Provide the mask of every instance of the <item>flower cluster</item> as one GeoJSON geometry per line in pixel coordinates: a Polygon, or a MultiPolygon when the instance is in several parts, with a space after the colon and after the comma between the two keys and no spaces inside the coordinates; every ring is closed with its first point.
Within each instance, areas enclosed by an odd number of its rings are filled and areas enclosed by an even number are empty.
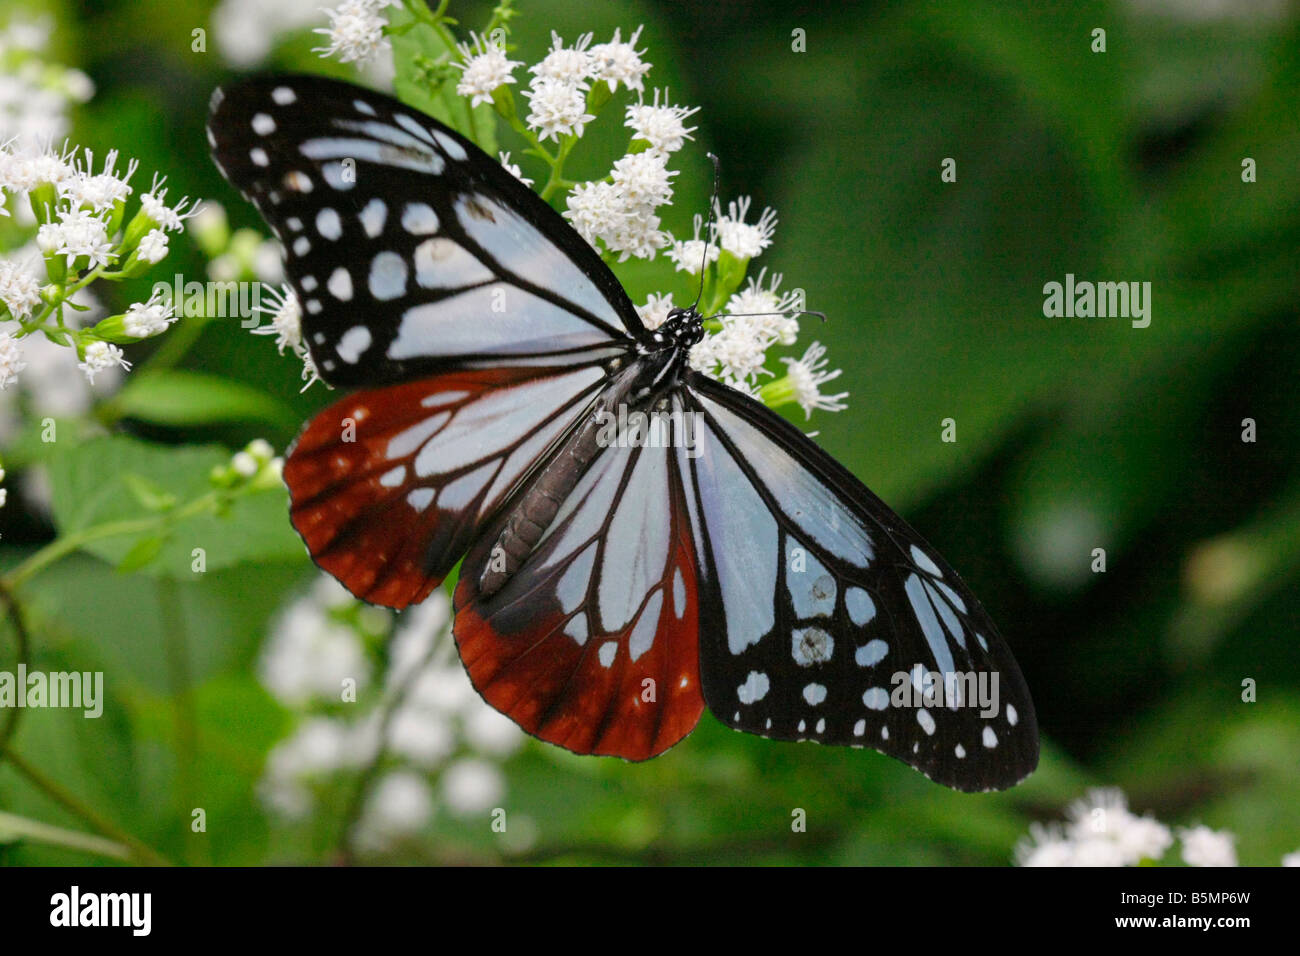
{"type": "Polygon", "coordinates": [[[342,62],[366,62],[390,47],[384,33],[387,22],[380,12],[391,4],[393,0],[345,0],[338,7],[327,11],[330,21],[329,26],[313,31],[325,36],[329,44],[314,51],[326,57],[335,57],[342,62]]]}
{"type": "Polygon", "coordinates": [[[170,306],[155,297],[85,327],[75,316],[87,310],[76,299],[96,279],[121,280],[140,275],[167,256],[170,233],[180,232],[197,210],[187,197],[169,205],[164,178],[156,176],[133,215],[128,216],[128,203],[136,188],[132,184],[138,165],[133,159],[122,163],[117,151],[111,149],[100,164],[90,149],[31,150],[16,142],[0,147],[0,195],[28,213],[36,229],[33,239],[0,264],[0,388],[11,384],[26,364],[18,341],[39,331],[54,344],[72,347],[89,383],[108,370],[130,368],[121,346],[162,333],[176,318],[170,306]]]}
{"type": "Polygon", "coordinates": [[[358,774],[373,768],[374,778],[357,823],[360,848],[377,853],[418,839],[441,809],[460,819],[483,816],[503,800],[506,784],[499,763],[519,749],[525,739],[522,731],[479,699],[452,651],[449,632],[450,604],[441,591],[394,622],[390,611],[361,604],[331,578],[322,576],[307,595],[294,601],[281,616],[263,650],[259,670],[262,683],[284,705],[299,716],[294,731],[271,750],[260,790],[263,803],[284,821],[306,821],[330,789],[354,783],[358,774]],[[375,648],[388,647],[382,658],[375,648]]]}
{"type": "MultiPolygon", "coordinates": [[[[824,395],[820,387],[840,374],[826,369],[825,348],[814,342],[802,358],[782,358],[787,373],[759,388],[759,377],[772,375],[767,354],[774,347],[795,345],[799,332],[798,314],[804,310],[802,290],[781,291],[782,276],[761,271],[744,285],[748,264],[772,245],[777,219],[770,207],[751,218],[752,199],[744,196],[716,208],[706,230],[703,217],[696,214],[692,236],[679,239],[662,227],[660,212],[672,202],[676,172],[668,167],[673,155],[691,139],[696,127],[686,125],[699,108],[673,104],[666,90],[657,89],[647,98],[646,79],[651,67],[638,47],[640,27],[625,41],[618,30],[608,42],[593,45],[593,34],[582,34],[569,46],[553,32],[551,48],[540,61],[529,67],[528,113],[519,118],[510,89],[522,61],[511,59],[501,40],[475,35],[460,48],[458,93],[474,104],[488,104],[529,143],[528,154],[542,157],[550,168],[542,197],[563,196],[563,213],[577,230],[607,261],[652,260],[660,253],[707,292],[708,336],[692,350],[691,366],[774,406],[796,402],[808,417],[813,410],[842,411],[847,393],[824,395]],[[614,161],[604,179],[570,183],[563,175],[563,166],[579,139],[621,86],[638,95],[622,112],[629,135],[627,153],[614,161]]],[[[658,326],[674,306],[672,293],[655,293],[637,310],[650,328],[658,326]]],[[[507,168],[522,180],[522,171],[511,163],[507,168]]]]}
{"type": "MultiPolygon", "coordinates": [[[[1160,861],[1176,840],[1172,830],[1149,815],[1137,816],[1129,810],[1124,794],[1117,789],[1094,789],[1068,807],[1066,824],[1031,825],[1030,835],[1016,847],[1017,862],[1022,866],[1068,867],[1133,866],[1160,861]]],[[[1187,866],[1229,867],[1238,865],[1233,835],[1202,825],[1178,830],[1182,860],[1187,866]]],[[[1299,851],[1283,858],[1283,866],[1300,866],[1299,851]]]]}

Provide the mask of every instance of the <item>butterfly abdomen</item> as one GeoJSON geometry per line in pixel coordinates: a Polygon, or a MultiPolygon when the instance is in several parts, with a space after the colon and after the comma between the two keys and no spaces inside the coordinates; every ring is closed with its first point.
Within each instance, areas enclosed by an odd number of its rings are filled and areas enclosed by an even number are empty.
{"type": "Polygon", "coordinates": [[[602,448],[603,434],[607,421],[617,413],[617,406],[624,401],[634,382],[635,370],[631,370],[591,405],[578,428],[571,432],[561,448],[519,499],[511,506],[510,515],[497,538],[479,583],[480,596],[486,598],[500,590],[523,564],[541,541],[561,508],[602,448]]]}

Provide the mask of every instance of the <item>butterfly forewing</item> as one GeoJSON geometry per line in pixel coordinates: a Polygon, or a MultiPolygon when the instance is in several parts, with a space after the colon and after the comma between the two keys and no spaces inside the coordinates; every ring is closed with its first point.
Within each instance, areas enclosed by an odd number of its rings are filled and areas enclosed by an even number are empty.
{"type": "Polygon", "coordinates": [[[215,159],[222,172],[258,208],[286,249],[286,273],[302,305],[304,335],[319,374],[331,384],[369,386],[406,380],[451,366],[511,364],[552,357],[620,354],[646,333],[622,288],[594,252],[549,206],[468,140],[396,100],[335,81],[306,76],[260,77],[215,92],[208,129],[215,159]]]}
{"type": "Polygon", "coordinates": [[[699,456],[690,463],[701,551],[701,674],[706,702],[718,717],[733,727],[773,738],[872,747],[907,762],[940,783],[966,790],[1001,788],[1016,783],[1035,768],[1038,753],[1035,713],[1019,668],[983,608],[937,552],[837,463],[770,410],[711,380],[696,377],[691,393],[702,418],[699,456]]]}

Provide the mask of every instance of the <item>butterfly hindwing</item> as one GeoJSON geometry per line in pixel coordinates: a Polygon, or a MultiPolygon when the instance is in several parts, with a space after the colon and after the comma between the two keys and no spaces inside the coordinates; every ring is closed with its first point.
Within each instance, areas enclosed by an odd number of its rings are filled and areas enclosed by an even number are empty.
{"type": "Polygon", "coordinates": [[[540,464],[599,388],[605,376],[599,364],[582,366],[500,368],[451,372],[411,382],[353,393],[318,414],[304,429],[287,458],[283,473],[291,495],[291,518],[317,564],[366,601],[398,608],[423,600],[454,566],[516,486],[540,464]]]}
{"type": "Polygon", "coordinates": [[[487,701],[536,736],[576,752],[646,759],[672,746],[693,729],[704,707],[699,682],[697,573],[684,492],[669,435],[642,447],[604,447],[567,497],[534,551],[500,590],[484,598],[478,581],[491,559],[498,528],[485,535],[464,562],[455,597],[455,637],[474,686],[487,701]]]}
{"type": "Polygon", "coordinates": [[[208,129],[215,160],[225,176],[255,204],[285,248],[287,276],[302,305],[304,337],[321,377],[332,384],[373,387],[467,364],[517,364],[545,356],[619,354],[647,334],[621,286],[595,253],[554,210],[469,140],[394,99],[341,82],[311,76],[272,76],[250,79],[214,92],[208,129]]]}
{"type": "Polygon", "coordinates": [[[1038,753],[1035,713],[1022,675],[987,613],[944,560],[878,498],[791,425],[749,398],[703,377],[694,378],[691,392],[705,423],[699,426],[701,453],[690,463],[701,565],[701,671],[705,700],[716,716],[733,727],[772,738],[871,747],[904,761],[938,782],[964,790],[1000,789],[1015,784],[1035,768],[1038,753]],[[946,679],[953,692],[926,706],[926,694],[946,679]]]}

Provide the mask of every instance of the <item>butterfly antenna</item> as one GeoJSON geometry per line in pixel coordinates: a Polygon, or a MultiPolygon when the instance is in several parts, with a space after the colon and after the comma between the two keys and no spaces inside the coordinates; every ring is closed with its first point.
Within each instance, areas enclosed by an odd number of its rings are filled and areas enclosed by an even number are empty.
{"type": "Polygon", "coordinates": [[[714,180],[713,193],[709,208],[708,221],[705,230],[705,242],[700,270],[700,281],[696,299],[692,306],[692,312],[696,309],[702,297],[709,252],[712,242],[712,233],[719,201],[720,167],[719,158],[710,151],[707,155],[714,167],[714,180]]]}
{"type": "Polygon", "coordinates": [[[754,317],[777,316],[796,317],[809,315],[818,317],[824,322],[828,322],[828,317],[824,312],[813,310],[801,310],[789,312],[747,313],[718,313],[706,318],[713,319],[732,317],[754,317]]]}

